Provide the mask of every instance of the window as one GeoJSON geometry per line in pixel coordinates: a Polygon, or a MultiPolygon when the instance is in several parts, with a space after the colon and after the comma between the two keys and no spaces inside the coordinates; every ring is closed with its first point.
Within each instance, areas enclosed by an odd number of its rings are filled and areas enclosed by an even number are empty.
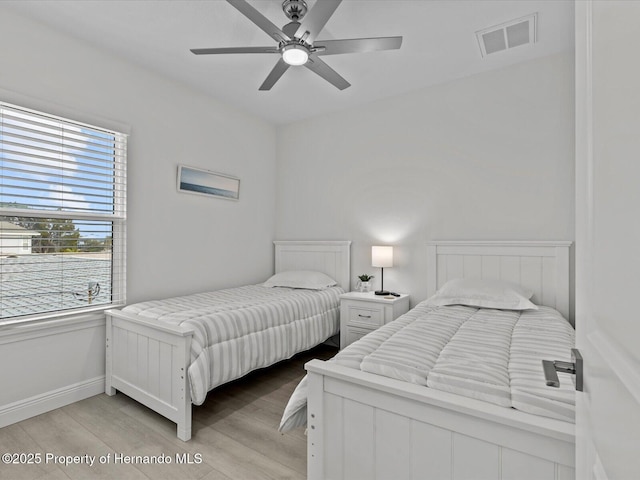
{"type": "Polygon", "coordinates": [[[0,102],[0,323],[121,304],[125,302],[126,167],[126,135],[0,102]]]}

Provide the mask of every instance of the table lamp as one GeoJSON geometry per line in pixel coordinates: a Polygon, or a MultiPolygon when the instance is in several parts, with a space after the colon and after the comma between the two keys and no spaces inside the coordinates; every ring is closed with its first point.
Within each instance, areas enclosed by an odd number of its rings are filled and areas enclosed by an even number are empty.
{"type": "Polygon", "coordinates": [[[375,291],[375,295],[389,295],[388,291],[384,290],[384,268],[393,266],[393,246],[372,246],[372,266],[381,268],[381,287],[379,291],[375,291]]]}

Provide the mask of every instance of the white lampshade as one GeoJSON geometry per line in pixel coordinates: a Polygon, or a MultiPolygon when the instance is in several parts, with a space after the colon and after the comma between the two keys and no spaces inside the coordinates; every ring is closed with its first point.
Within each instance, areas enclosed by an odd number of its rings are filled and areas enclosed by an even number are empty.
{"type": "Polygon", "coordinates": [[[384,268],[393,266],[393,246],[372,246],[372,266],[384,268]]]}

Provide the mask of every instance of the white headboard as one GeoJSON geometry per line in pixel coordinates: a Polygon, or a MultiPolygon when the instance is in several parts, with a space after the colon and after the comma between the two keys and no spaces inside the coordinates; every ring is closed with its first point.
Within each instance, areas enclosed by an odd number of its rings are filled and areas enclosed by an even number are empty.
{"type": "Polygon", "coordinates": [[[275,241],[275,273],[288,270],[313,270],[322,272],[335,279],[338,284],[346,291],[350,291],[350,241],[275,241]]]}
{"type": "Polygon", "coordinates": [[[436,241],[428,243],[428,271],[427,292],[429,297],[448,280],[456,278],[495,278],[517,283],[534,290],[532,301],[537,304],[553,307],[561,313],[566,319],[570,318],[569,250],[572,242],[566,241],[436,241]]]}

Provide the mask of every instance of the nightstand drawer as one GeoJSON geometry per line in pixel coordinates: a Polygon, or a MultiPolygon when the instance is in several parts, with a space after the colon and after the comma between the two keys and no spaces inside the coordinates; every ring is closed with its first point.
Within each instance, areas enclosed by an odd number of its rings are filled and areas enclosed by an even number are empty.
{"type": "Polygon", "coordinates": [[[348,320],[349,324],[356,325],[360,324],[364,326],[376,328],[384,324],[384,309],[380,308],[370,308],[362,306],[348,306],[348,320]]]}
{"type": "Polygon", "coordinates": [[[348,345],[358,340],[374,330],[363,329],[351,327],[349,327],[345,334],[346,340],[346,344],[348,345]]]}
{"type": "Polygon", "coordinates": [[[348,292],[340,296],[340,346],[343,348],[368,333],[392,321],[409,310],[409,295],[401,294],[397,297],[377,296],[372,292],[348,292]]]}

